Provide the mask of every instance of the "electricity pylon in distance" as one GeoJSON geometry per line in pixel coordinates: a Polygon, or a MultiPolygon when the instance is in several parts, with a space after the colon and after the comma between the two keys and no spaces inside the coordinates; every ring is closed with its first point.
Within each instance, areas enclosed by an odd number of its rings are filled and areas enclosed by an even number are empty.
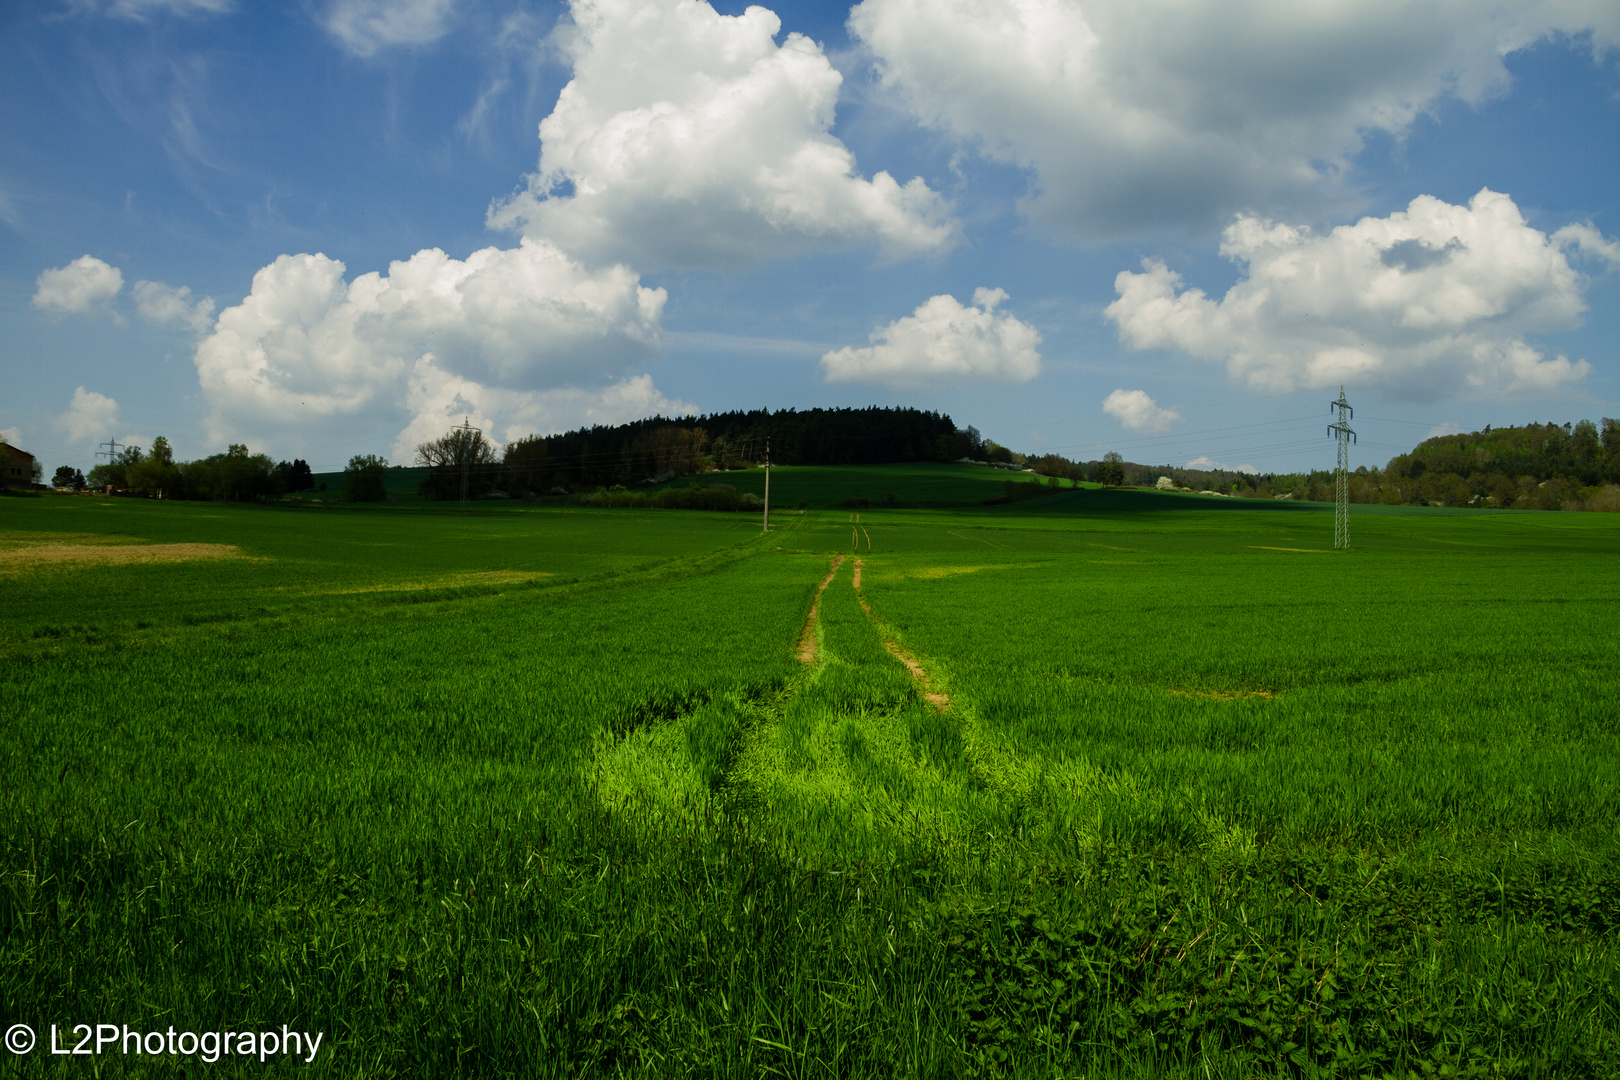
{"type": "Polygon", "coordinates": [[[464,506],[469,500],[470,465],[475,438],[481,435],[481,430],[470,427],[470,417],[465,417],[463,425],[453,430],[457,432],[462,466],[460,484],[460,501],[464,506]]]}
{"type": "Polygon", "coordinates": [[[1335,550],[1347,550],[1349,546],[1348,525],[1349,485],[1349,447],[1356,438],[1356,432],[1348,426],[1348,420],[1353,417],[1353,410],[1346,398],[1344,388],[1342,384],[1338,400],[1330,404],[1330,411],[1337,409],[1337,422],[1328,426],[1329,433],[1335,437],[1337,442],[1337,464],[1335,476],[1335,550]]]}

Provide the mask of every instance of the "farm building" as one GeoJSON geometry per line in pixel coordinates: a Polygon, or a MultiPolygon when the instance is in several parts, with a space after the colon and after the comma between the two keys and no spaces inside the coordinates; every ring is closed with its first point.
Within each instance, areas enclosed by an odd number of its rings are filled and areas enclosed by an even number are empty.
{"type": "Polygon", "coordinates": [[[0,439],[0,487],[29,488],[34,485],[34,456],[0,439]]]}

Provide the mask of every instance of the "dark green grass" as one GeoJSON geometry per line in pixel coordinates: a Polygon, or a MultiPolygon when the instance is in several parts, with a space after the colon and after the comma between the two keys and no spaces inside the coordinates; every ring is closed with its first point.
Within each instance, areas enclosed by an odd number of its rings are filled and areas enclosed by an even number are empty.
{"type": "MultiPolygon", "coordinates": [[[[145,1031],[299,1027],[327,1032],[314,1074],[350,1076],[1620,1076],[1620,899],[1614,613],[1620,597],[1614,519],[1598,515],[1366,515],[1353,522],[1354,551],[1331,553],[1331,512],[1241,513],[1183,498],[1181,513],[905,510],[788,514],[768,537],[740,516],[649,511],[429,514],[275,510],[63,499],[8,503],[4,537],[64,532],[237,545],[266,562],[61,569],[0,577],[0,1026],[120,1022],[145,1031]],[[872,618],[858,606],[848,561],[822,598],[817,666],[790,655],[816,584],[855,532],[872,618]],[[937,713],[881,642],[899,638],[952,697],[937,713]],[[522,572],[554,578],[457,585],[454,574],[522,572]]],[[[248,1075],[258,1064],[59,1058],[0,1059],[13,1075],[248,1075]]]]}
{"type": "MultiPolygon", "coordinates": [[[[803,501],[809,509],[844,509],[845,499],[866,499],[874,509],[884,505],[885,497],[892,494],[902,507],[965,507],[982,505],[982,500],[1005,494],[1007,482],[1030,483],[1033,475],[972,465],[920,463],[913,464],[835,467],[813,466],[779,466],[771,468],[771,503],[774,510],[792,510],[803,501]]],[[[764,494],[764,469],[749,469],[707,474],[694,478],[682,478],[645,490],[652,491],[671,486],[683,487],[692,482],[732,484],[739,493],[764,494]]]]}
{"type": "MultiPolygon", "coordinates": [[[[1004,495],[1007,482],[1029,483],[1031,474],[973,465],[925,463],[835,467],[815,466],[775,466],[771,471],[772,508],[791,511],[802,501],[811,509],[843,508],[845,499],[867,499],[872,506],[880,506],[892,494],[902,505],[912,507],[964,507],[981,505],[983,499],[1004,495]]],[[[389,503],[375,505],[376,509],[396,508],[451,509],[448,504],[421,499],[416,492],[427,471],[421,468],[390,468],[385,477],[385,489],[392,498],[389,503]]],[[[764,494],[764,469],[752,468],[677,478],[662,484],[638,486],[633,490],[650,492],[697,483],[733,485],[739,493],[764,494]]],[[[327,483],[328,491],[302,492],[288,499],[334,502],[342,498],[342,473],[324,473],[313,476],[316,483],[327,483]]],[[[471,508],[486,512],[512,506],[507,500],[477,500],[471,508]]],[[[1064,480],[1064,488],[1075,486],[1064,480]]]]}
{"type": "Polygon", "coordinates": [[[148,565],[46,565],[26,573],[9,573],[0,561],[0,583],[7,601],[0,609],[0,643],[268,619],[299,614],[328,617],[334,610],[524,588],[548,588],[620,574],[642,572],[748,541],[758,535],[753,522],[731,515],[666,512],[633,522],[606,512],[581,509],[499,515],[391,513],[383,517],[363,509],[300,509],[54,495],[8,504],[0,523],[0,551],[50,542],[52,537],[89,538],[108,543],[233,545],[242,558],[148,565]]]}
{"type": "MultiPolygon", "coordinates": [[[[1054,869],[1062,881],[1115,847],[1129,854],[1112,866],[1161,903],[1136,936],[1145,970],[1132,1008],[1160,1025],[1135,1045],[1187,1045],[1174,1031],[1274,1067],[1378,1074],[1446,1068],[1453,1074],[1613,1075],[1620,1013],[1616,932],[1620,909],[1620,690],[1620,640],[1606,630],[1620,609],[1620,570],[1609,558],[1617,533],[1605,518],[1553,521],[1551,515],[1415,521],[1409,516],[1362,524],[1363,548],[1351,553],[1285,552],[1256,520],[1249,549],[1233,553],[1230,534],[1196,527],[1134,536],[1134,549],[1060,559],[1047,536],[998,534],[1006,552],[914,541],[904,554],[868,556],[869,595],[896,631],[958,699],[980,776],[1008,796],[977,827],[1012,838],[989,862],[1032,882],[1054,869]]],[[[1069,922],[1071,896],[1032,887],[1023,938],[970,936],[988,984],[979,1001],[984,1047],[1014,1055],[1031,1045],[1007,1026],[1016,1008],[1061,1007],[1065,992],[1031,987],[1019,972],[1067,962],[1096,994],[1095,960],[1108,955],[1097,912],[1069,922]],[[1011,1007],[998,980],[1018,986],[1011,1007]]],[[[1084,1022],[1093,1013],[1076,1003],[1066,1011],[1084,1022]]]]}
{"type": "MultiPolygon", "coordinates": [[[[424,467],[394,466],[384,472],[384,492],[398,502],[420,502],[418,491],[429,470],[424,467]]],[[[329,501],[342,498],[344,474],[339,471],[312,474],[311,480],[314,485],[312,489],[292,494],[289,498],[329,501]],[[322,484],[326,485],[326,491],[319,490],[322,484]]]]}

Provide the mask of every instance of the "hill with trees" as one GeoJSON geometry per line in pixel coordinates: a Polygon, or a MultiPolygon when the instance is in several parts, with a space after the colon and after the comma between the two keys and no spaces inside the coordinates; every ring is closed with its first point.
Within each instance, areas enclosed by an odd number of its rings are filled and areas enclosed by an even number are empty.
{"type": "Polygon", "coordinates": [[[1599,425],[1585,419],[1573,424],[1543,423],[1437,436],[1421,443],[1412,451],[1389,460],[1378,485],[1378,501],[1389,503],[1485,506],[1524,509],[1585,509],[1620,510],[1620,421],[1605,417],[1599,425]]]}
{"type": "Polygon", "coordinates": [[[771,462],[783,465],[872,465],[978,458],[997,449],[972,428],[958,429],[948,415],[915,409],[870,407],[864,409],[752,410],[679,418],[655,417],[615,426],[598,425],[557,435],[524,437],[507,445],[497,468],[493,456],[474,439],[450,433],[419,448],[418,463],[432,470],[422,494],[442,498],[459,496],[462,458],[469,462],[469,494],[475,495],[498,488],[512,494],[584,489],[737,468],[764,460],[768,441],[771,462]]]}
{"type": "MultiPolygon", "coordinates": [[[[1539,423],[1435,436],[1389,461],[1384,468],[1360,466],[1350,475],[1350,498],[1353,503],[1514,509],[1620,511],[1620,421],[1605,417],[1601,422],[1539,423]]],[[[1142,465],[1118,460],[1080,463],[1048,455],[1028,459],[1035,472],[1115,484],[1153,486],[1160,477],[1169,477],[1177,487],[1249,497],[1328,501],[1334,499],[1334,472],[1326,469],[1299,473],[1269,474],[1142,465]]]]}

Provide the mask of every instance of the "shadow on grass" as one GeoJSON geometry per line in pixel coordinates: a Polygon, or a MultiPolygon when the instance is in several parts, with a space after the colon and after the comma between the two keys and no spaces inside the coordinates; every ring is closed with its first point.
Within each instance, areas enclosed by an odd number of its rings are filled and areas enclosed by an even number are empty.
{"type": "Polygon", "coordinates": [[[1138,489],[1093,489],[1061,492],[998,508],[1003,512],[1031,514],[1162,513],[1185,512],[1259,511],[1282,512],[1330,512],[1333,504],[1283,500],[1183,495],[1138,489]]]}

